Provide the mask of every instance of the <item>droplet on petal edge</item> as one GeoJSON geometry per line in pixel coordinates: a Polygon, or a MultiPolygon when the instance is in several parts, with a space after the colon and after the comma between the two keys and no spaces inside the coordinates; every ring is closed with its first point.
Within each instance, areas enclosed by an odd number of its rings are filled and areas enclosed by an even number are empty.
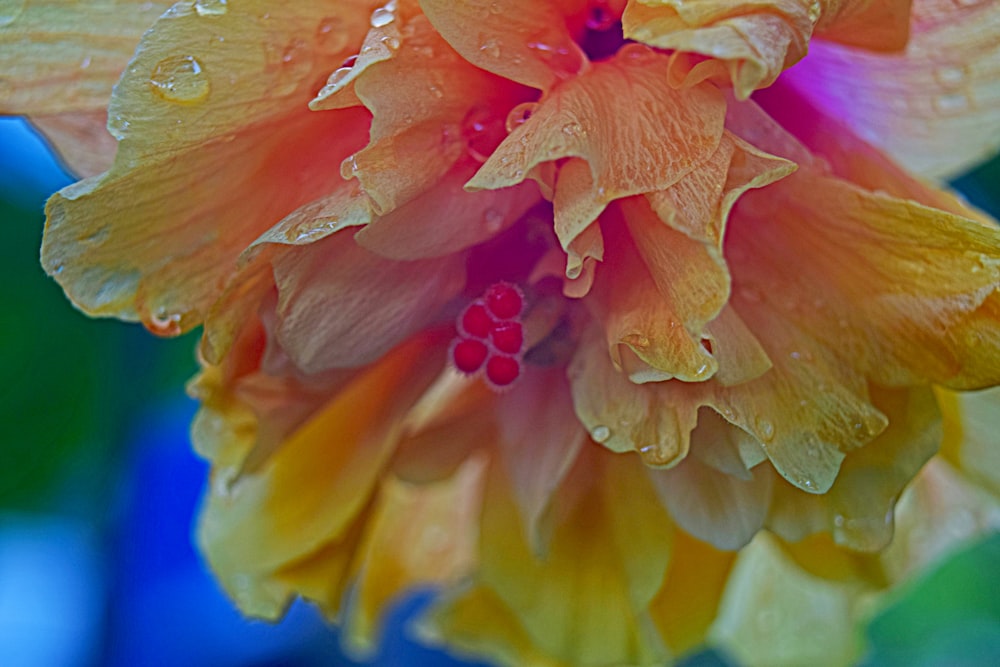
{"type": "Polygon", "coordinates": [[[226,14],[227,10],[227,0],[197,0],[195,4],[195,10],[199,16],[216,16],[226,14]]]}

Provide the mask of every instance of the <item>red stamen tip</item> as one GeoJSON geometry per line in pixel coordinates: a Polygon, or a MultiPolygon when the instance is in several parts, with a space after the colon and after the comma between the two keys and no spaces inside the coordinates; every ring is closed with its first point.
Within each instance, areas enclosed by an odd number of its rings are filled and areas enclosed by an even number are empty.
{"type": "Polygon", "coordinates": [[[451,350],[451,356],[455,366],[460,371],[467,374],[472,374],[478,371],[482,366],[485,361],[489,351],[485,343],[479,340],[467,339],[457,339],[454,343],[451,350]]]}
{"type": "Polygon", "coordinates": [[[521,352],[524,340],[522,323],[515,321],[508,321],[506,322],[499,322],[494,325],[490,333],[490,338],[494,346],[498,351],[510,354],[517,354],[521,352]]]}
{"type": "Polygon", "coordinates": [[[505,387],[511,384],[517,379],[520,374],[520,363],[513,357],[498,355],[491,356],[486,366],[486,375],[488,380],[496,387],[505,387]]]}
{"type": "Polygon", "coordinates": [[[522,292],[512,284],[500,282],[493,285],[487,289],[485,296],[486,304],[490,312],[499,319],[510,319],[519,316],[522,310],[524,302],[522,292]]]}
{"type": "Polygon", "coordinates": [[[475,301],[466,308],[459,320],[459,330],[469,336],[475,338],[486,339],[494,325],[493,317],[489,313],[485,305],[480,301],[475,301]]]}

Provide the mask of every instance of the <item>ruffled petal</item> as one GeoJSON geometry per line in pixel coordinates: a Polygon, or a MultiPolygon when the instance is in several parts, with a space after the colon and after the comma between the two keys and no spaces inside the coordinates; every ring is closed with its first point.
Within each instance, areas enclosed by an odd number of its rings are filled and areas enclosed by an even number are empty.
{"type": "Polygon", "coordinates": [[[344,535],[371,495],[382,468],[398,440],[403,417],[438,372],[442,363],[438,355],[430,352],[427,338],[418,338],[386,355],[379,363],[356,378],[287,439],[257,470],[243,474],[229,486],[213,486],[204,506],[199,527],[199,543],[225,588],[247,612],[272,617],[282,609],[286,601],[270,592],[270,574],[344,535]]]}
{"type": "Polygon", "coordinates": [[[567,18],[585,11],[587,7],[583,0],[465,0],[458,2],[447,0],[420,0],[421,7],[436,29],[461,56],[477,67],[502,77],[546,92],[562,80],[586,70],[588,63],[586,56],[574,40],[567,24],[567,18]]]}
{"type": "Polygon", "coordinates": [[[878,437],[863,447],[848,454],[834,483],[828,492],[822,495],[805,494],[787,484],[778,484],[768,521],[768,527],[788,540],[799,540],[816,531],[830,532],[836,544],[860,551],[874,552],[887,547],[893,535],[893,508],[903,489],[937,450],[941,437],[941,423],[932,392],[928,388],[892,389],[872,387],[872,401],[888,418],[888,426],[878,437]]]}
{"type": "Polygon", "coordinates": [[[345,178],[357,178],[377,213],[387,213],[427,191],[450,172],[456,162],[476,162],[469,154],[476,141],[489,142],[484,133],[495,135],[494,146],[502,135],[503,113],[521,100],[526,92],[518,86],[470,65],[446,43],[412,2],[403,1],[389,24],[373,28],[357,62],[347,75],[339,76],[340,69],[311,105],[313,109],[332,109],[362,103],[373,115],[369,145],[348,158],[342,172],[345,178]],[[384,58],[372,59],[365,53],[370,43],[386,51],[384,58]],[[422,64],[417,69],[412,65],[415,59],[422,64]]]}
{"type": "Polygon", "coordinates": [[[1000,6],[993,2],[957,3],[944,0],[917,0],[913,1],[914,26],[904,54],[870,53],[827,43],[813,42],[809,56],[785,77],[798,93],[843,122],[862,138],[880,148],[910,170],[926,176],[943,179],[956,174],[995,153],[1000,144],[1000,44],[1000,6]]]}
{"type": "Polygon", "coordinates": [[[546,163],[573,156],[586,160],[589,170],[578,167],[560,170],[554,193],[555,230],[564,250],[592,223],[611,200],[668,188],[710,158],[720,145],[726,103],[716,88],[706,85],[679,92],[661,84],[666,73],[667,59],[641,46],[625,49],[611,60],[595,64],[590,71],[554,89],[532,112],[526,122],[515,128],[467,185],[471,190],[509,187],[529,177],[546,163]]]}
{"type": "Polygon", "coordinates": [[[176,334],[198,324],[235,268],[235,258],[252,240],[291,211],[325,193],[337,175],[339,158],[355,149],[367,123],[364,111],[313,115],[304,107],[318,80],[359,40],[367,24],[356,7],[347,5],[331,14],[328,7],[315,5],[275,8],[263,2],[248,2],[213,17],[200,16],[192,5],[176,4],[144,38],[117,87],[109,111],[109,127],[120,141],[115,163],[107,174],[72,185],[50,199],[42,263],[80,307],[90,313],[142,320],[157,333],[176,334]],[[334,30],[323,30],[335,20],[340,22],[334,30]]]}
{"type": "Polygon", "coordinates": [[[174,3],[167,1],[114,0],[100,3],[59,0],[54,2],[37,3],[13,2],[5,6],[0,25],[0,114],[50,115],[71,112],[98,112],[106,107],[113,87],[131,57],[143,33],[174,3]]]}
{"type": "Polygon", "coordinates": [[[673,85],[691,85],[709,78],[731,82],[739,99],[747,99],[754,90],[771,85],[782,72],[798,62],[806,55],[814,29],[832,39],[858,46],[888,51],[902,49],[908,36],[909,0],[875,3],[864,0],[775,0],[736,2],[721,0],[686,4],[683,0],[629,0],[623,18],[625,36],[647,44],[672,51],[670,80],[673,85]]]}

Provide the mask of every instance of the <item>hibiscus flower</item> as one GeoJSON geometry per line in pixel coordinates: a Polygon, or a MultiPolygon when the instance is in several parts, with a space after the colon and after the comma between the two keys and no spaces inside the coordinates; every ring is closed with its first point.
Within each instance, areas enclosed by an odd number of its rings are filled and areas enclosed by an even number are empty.
{"type": "Polygon", "coordinates": [[[708,640],[750,664],[847,664],[858,655],[852,628],[872,597],[916,571],[956,541],[999,523],[995,392],[959,394],[1000,384],[1000,229],[931,182],[996,150],[1000,11],[995,3],[843,0],[606,0],[415,0],[279,3],[260,0],[201,0],[184,2],[8,3],[0,16],[3,111],[27,113],[83,178],[49,201],[41,262],[84,312],[140,321],[161,336],[203,327],[201,372],[189,389],[203,404],[193,426],[194,446],[213,464],[198,531],[199,544],[223,586],[246,614],[277,619],[296,595],[317,603],[359,651],[374,646],[385,605],[413,587],[435,585],[442,593],[422,623],[424,638],[511,665],[660,665],[708,640]]]}

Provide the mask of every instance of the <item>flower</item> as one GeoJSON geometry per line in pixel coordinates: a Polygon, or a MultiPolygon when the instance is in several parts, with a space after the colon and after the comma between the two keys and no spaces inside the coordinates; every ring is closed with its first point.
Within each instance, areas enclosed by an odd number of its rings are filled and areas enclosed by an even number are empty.
{"type": "Polygon", "coordinates": [[[991,221],[891,161],[937,177],[982,157],[1000,124],[993,100],[1000,12],[990,3],[799,1],[736,2],[513,0],[271,3],[260,0],[27,6],[0,18],[10,111],[28,112],[86,178],[51,198],[41,261],[81,310],[141,321],[156,334],[175,335],[203,324],[202,371],[190,389],[203,404],[193,427],[195,446],[214,466],[198,529],[200,545],[224,587],[246,613],[274,619],[296,594],[318,603],[360,649],[374,644],[381,610],[407,588],[434,584],[444,592],[423,625],[426,637],[509,664],[660,664],[709,638],[751,664],[846,664],[856,655],[851,629],[866,600],[907,575],[953,540],[998,524],[996,459],[994,393],[957,394],[1000,384],[1000,232],[991,221]],[[93,125],[115,79],[106,118],[112,143],[93,125]]]}

